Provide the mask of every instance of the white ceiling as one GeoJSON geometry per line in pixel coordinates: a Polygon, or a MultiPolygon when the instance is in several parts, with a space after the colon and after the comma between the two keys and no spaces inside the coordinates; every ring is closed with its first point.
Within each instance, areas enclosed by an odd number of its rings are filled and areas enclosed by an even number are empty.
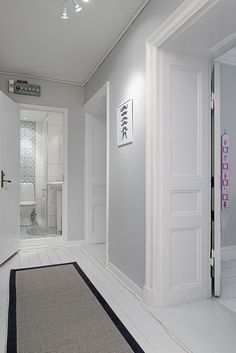
{"type": "Polygon", "coordinates": [[[74,13],[72,3],[68,8],[70,19],[65,21],[60,18],[61,8],[61,0],[1,0],[0,9],[0,71],[58,80],[67,81],[83,84],[116,41],[122,32],[138,13],[147,0],[90,0],[89,4],[84,4],[84,10],[79,13],[74,13]]]}

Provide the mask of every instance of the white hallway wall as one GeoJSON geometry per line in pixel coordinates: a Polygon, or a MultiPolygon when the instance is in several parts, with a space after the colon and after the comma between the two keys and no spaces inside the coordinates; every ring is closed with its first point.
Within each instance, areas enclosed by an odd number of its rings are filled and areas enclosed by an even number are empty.
{"type": "Polygon", "coordinates": [[[83,186],[84,182],[84,174],[83,170],[84,160],[84,118],[81,110],[84,103],[84,88],[74,85],[42,80],[28,79],[29,82],[41,85],[42,90],[41,97],[33,97],[16,95],[8,93],[8,79],[25,79],[23,75],[22,77],[12,75],[11,76],[0,74],[0,90],[6,94],[17,103],[21,103],[62,108],[68,108],[69,129],[68,162],[69,171],[68,176],[69,187],[68,194],[68,219],[69,223],[68,228],[69,240],[73,241],[83,239],[84,233],[84,190],[83,186]]]}
{"type": "Polygon", "coordinates": [[[145,258],[145,41],[183,1],[180,0],[151,0],[142,13],[86,85],[86,101],[107,81],[110,81],[110,174],[110,204],[109,245],[110,261],[141,288],[144,284],[145,258]],[[118,148],[116,134],[116,107],[129,98],[134,98],[134,144],[118,148]]]}

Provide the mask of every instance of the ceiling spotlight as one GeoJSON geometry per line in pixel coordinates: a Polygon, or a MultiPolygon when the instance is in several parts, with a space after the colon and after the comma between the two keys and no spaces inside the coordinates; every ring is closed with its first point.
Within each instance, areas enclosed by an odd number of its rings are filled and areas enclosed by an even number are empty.
{"type": "Polygon", "coordinates": [[[81,5],[79,4],[78,0],[73,0],[73,1],[75,12],[79,12],[83,9],[81,5]]]}
{"type": "Polygon", "coordinates": [[[65,7],[64,6],[62,11],[61,18],[63,19],[68,19],[67,8],[65,7]]]}
{"type": "Polygon", "coordinates": [[[91,0],[64,0],[61,5],[62,9],[61,19],[69,19],[67,10],[69,6],[69,10],[70,8],[70,6],[73,5],[75,13],[76,12],[80,12],[83,8],[82,4],[81,6],[81,1],[85,2],[83,3],[87,3],[91,0]]]}

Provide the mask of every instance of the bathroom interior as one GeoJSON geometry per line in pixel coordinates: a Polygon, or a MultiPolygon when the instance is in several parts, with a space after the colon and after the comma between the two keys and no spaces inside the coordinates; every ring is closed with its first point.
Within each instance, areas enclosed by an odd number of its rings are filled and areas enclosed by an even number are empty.
{"type": "Polygon", "coordinates": [[[21,110],[20,133],[20,213],[21,239],[32,239],[39,238],[58,237],[62,236],[62,215],[63,175],[63,113],[27,110],[21,110]]]}

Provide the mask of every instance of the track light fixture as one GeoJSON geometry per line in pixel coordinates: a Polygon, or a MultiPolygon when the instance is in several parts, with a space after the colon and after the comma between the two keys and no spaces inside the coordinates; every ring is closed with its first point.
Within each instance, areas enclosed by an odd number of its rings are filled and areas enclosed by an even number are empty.
{"type": "Polygon", "coordinates": [[[81,5],[79,4],[78,0],[73,0],[73,1],[75,12],[79,12],[83,9],[81,5]]]}
{"type": "Polygon", "coordinates": [[[68,19],[67,9],[64,5],[63,7],[61,17],[63,19],[68,19]]]}
{"type": "MultiPolygon", "coordinates": [[[[81,11],[83,8],[80,2],[80,0],[65,0],[62,4],[62,9],[61,18],[63,19],[67,19],[69,18],[68,15],[67,7],[69,3],[71,3],[73,4],[74,10],[76,13],[81,11]]],[[[83,0],[84,3],[87,3],[91,0],[83,0]]]]}

